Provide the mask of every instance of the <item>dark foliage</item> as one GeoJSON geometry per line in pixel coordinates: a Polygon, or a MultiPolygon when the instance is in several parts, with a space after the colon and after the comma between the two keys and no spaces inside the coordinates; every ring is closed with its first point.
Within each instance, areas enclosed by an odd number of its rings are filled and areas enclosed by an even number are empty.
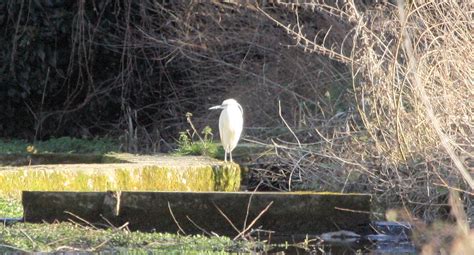
{"type": "MultiPolygon", "coordinates": [[[[20,0],[0,4],[2,32],[0,55],[0,96],[0,136],[36,140],[62,136],[89,137],[108,135],[120,138],[128,150],[156,148],[162,139],[170,140],[177,137],[178,132],[186,128],[185,112],[193,112],[198,129],[210,124],[208,108],[211,103],[218,103],[228,97],[236,97],[245,107],[247,133],[252,135],[281,133],[278,128],[283,126],[279,119],[278,102],[281,101],[283,116],[296,126],[301,126],[305,118],[321,118],[326,114],[332,115],[347,108],[348,71],[344,67],[323,57],[305,53],[293,44],[292,39],[281,29],[255,10],[233,6],[198,3],[164,3],[160,1],[82,1],[20,0]],[[338,76],[338,81],[333,80],[334,75],[338,76]]],[[[336,24],[330,17],[316,16],[310,11],[299,14],[307,16],[312,31],[336,24]]],[[[296,16],[284,9],[269,7],[269,11],[293,22],[296,16]]],[[[328,38],[326,43],[330,43],[335,38],[328,38]]],[[[343,33],[336,40],[342,41],[343,33]]]]}
{"type": "Polygon", "coordinates": [[[157,14],[151,22],[148,15],[141,15],[141,11],[146,11],[139,1],[57,1],[5,1],[0,6],[0,22],[2,30],[0,57],[0,128],[0,136],[33,139],[43,139],[52,136],[79,136],[86,137],[109,133],[120,134],[131,124],[148,129],[156,128],[162,130],[171,125],[167,120],[176,121],[177,116],[183,116],[189,106],[184,99],[195,97],[195,91],[179,92],[173,84],[178,83],[184,69],[164,64],[170,59],[165,54],[151,57],[145,47],[134,47],[127,42],[137,35],[134,25],[150,22],[156,24],[167,23],[157,14]],[[169,108],[170,100],[174,100],[173,109],[169,108]],[[183,105],[176,105],[177,100],[183,105]]]}

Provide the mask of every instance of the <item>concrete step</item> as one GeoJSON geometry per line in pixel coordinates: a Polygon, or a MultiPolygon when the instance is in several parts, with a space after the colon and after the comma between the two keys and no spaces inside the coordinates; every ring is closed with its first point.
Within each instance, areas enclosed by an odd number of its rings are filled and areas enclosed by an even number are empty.
{"type": "MultiPolygon", "coordinates": [[[[87,155],[88,163],[78,165],[79,159],[75,158],[72,164],[66,164],[72,161],[58,161],[52,156],[47,156],[55,160],[53,164],[5,166],[0,167],[0,196],[19,198],[22,190],[37,191],[95,191],[118,190],[163,191],[236,191],[240,188],[241,173],[239,165],[231,163],[227,163],[204,156],[176,156],[163,154],[153,155],[111,154],[98,158],[87,155]],[[90,159],[96,159],[95,163],[91,163],[90,159]]],[[[71,159],[63,156],[63,159],[71,159]]],[[[37,156],[37,160],[42,158],[37,156]]]]}
{"type": "Polygon", "coordinates": [[[309,192],[147,192],[23,192],[24,219],[28,222],[52,222],[56,220],[63,221],[70,219],[79,222],[85,220],[93,224],[102,224],[120,226],[128,222],[128,227],[133,230],[168,232],[173,233],[181,232],[187,234],[201,234],[205,232],[236,237],[241,232],[248,232],[259,228],[263,230],[274,231],[275,235],[295,235],[318,234],[331,231],[348,230],[357,232],[369,226],[370,220],[369,214],[371,201],[371,196],[366,194],[315,193],[309,192]]]}

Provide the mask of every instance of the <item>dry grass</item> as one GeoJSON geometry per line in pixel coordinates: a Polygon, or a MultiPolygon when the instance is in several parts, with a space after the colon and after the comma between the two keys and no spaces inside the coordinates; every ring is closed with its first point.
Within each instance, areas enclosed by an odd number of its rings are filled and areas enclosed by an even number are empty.
{"type": "MultiPolygon", "coordinates": [[[[303,4],[274,3],[263,6],[240,6],[219,2],[129,1],[111,6],[121,17],[115,23],[107,25],[108,30],[100,30],[101,26],[87,25],[88,31],[78,29],[88,23],[84,2],[78,6],[74,37],[84,42],[84,50],[88,44],[96,44],[120,57],[120,64],[115,68],[114,79],[101,83],[88,98],[99,98],[102,103],[108,101],[111,89],[118,109],[112,123],[100,127],[120,136],[125,150],[156,152],[173,136],[187,127],[185,113],[191,111],[197,131],[213,123],[212,130],[217,130],[216,116],[206,109],[225,98],[234,97],[244,106],[246,137],[274,145],[277,156],[259,160],[254,173],[262,182],[262,187],[284,190],[307,189],[350,192],[354,191],[375,193],[381,203],[388,205],[404,205],[416,214],[429,219],[445,210],[449,189],[462,190],[470,218],[474,213],[469,177],[472,173],[474,146],[474,94],[472,68],[474,62],[472,9],[468,1],[431,1],[404,7],[405,16],[401,18],[398,7],[389,3],[373,4],[369,1],[308,1],[303,4]],[[91,36],[97,33],[107,34],[106,40],[94,41],[91,36]]],[[[92,51],[79,52],[78,58],[87,60],[92,51]]],[[[87,99],[79,106],[88,105],[87,99]]],[[[93,80],[84,76],[80,80],[93,80]]]]}
{"type": "MultiPolygon", "coordinates": [[[[163,71],[158,75],[154,73],[133,79],[117,80],[123,89],[135,92],[149,89],[156,91],[156,86],[163,86],[162,91],[154,103],[143,107],[132,107],[121,117],[119,126],[127,130],[124,137],[132,152],[137,144],[146,145],[156,137],[145,133],[155,134],[151,126],[140,126],[145,112],[150,109],[164,115],[156,117],[155,127],[163,137],[186,127],[185,113],[189,111],[193,113],[193,121],[199,131],[206,125],[213,124],[213,130],[217,130],[216,116],[207,110],[211,104],[216,104],[229,97],[235,98],[244,106],[246,134],[255,137],[286,136],[286,131],[278,116],[278,110],[275,106],[281,101],[283,115],[288,118],[291,126],[305,128],[305,118],[322,118],[321,114],[334,115],[343,101],[342,92],[351,85],[349,68],[325,57],[307,54],[282,30],[270,20],[254,9],[226,4],[193,2],[189,3],[175,2],[165,4],[143,1],[138,8],[130,8],[130,23],[117,27],[127,38],[116,37],[106,48],[118,52],[123,50],[124,66],[121,76],[128,77],[139,67],[134,63],[135,59],[146,59],[152,66],[161,66],[163,71]]],[[[271,8],[273,12],[291,22],[296,22],[296,17],[289,11],[283,8],[271,8]]],[[[308,12],[300,17],[309,21],[312,14],[308,12]]],[[[313,27],[323,27],[311,20],[313,27]]],[[[322,18],[317,20],[329,22],[322,18]]]]}
{"type": "MultiPolygon", "coordinates": [[[[474,63],[472,8],[465,2],[430,1],[425,3],[399,7],[387,3],[380,5],[358,5],[351,1],[338,4],[326,4],[320,0],[311,3],[284,5],[296,15],[311,9],[319,15],[327,15],[336,18],[351,29],[330,31],[336,33],[346,33],[346,40],[341,43],[325,44],[325,40],[308,36],[305,22],[286,23],[264,8],[258,10],[272,20],[294,38],[296,43],[308,52],[327,56],[343,63],[349,62],[352,75],[352,92],[354,100],[345,110],[321,120],[306,118],[306,132],[296,132],[299,139],[315,137],[316,142],[302,145],[291,142],[275,141],[279,172],[263,170],[258,173],[265,183],[278,189],[306,188],[345,191],[365,191],[378,194],[379,201],[386,206],[403,206],[415,214],[430,220],[446,211],[448,190],[462,190],[469,218],[474,214],[472,202],[472,169],[474,150],[474,91],[472,62],[474,63]]],[[[332,38],[326,34],[323,38],[332,38]]]]}
{"type": "Polygon", "coordinates": [[[394,220],[400,220],[408,222],[413,226],[413,231],[412,238],[416,246],[421,248],[421,254],[425,255],[432,254],[474,254],[474,230],[469,230],[469,223],[461,201],[458,192],[451,191],[449,195],[449,204],[451,208],[448,220],[442,221],[439,220],[431,224],[427,224],[422,221],[418,220],[405,211],[399,210],[391,210],[387,212],[387,218],[394,220]]]}

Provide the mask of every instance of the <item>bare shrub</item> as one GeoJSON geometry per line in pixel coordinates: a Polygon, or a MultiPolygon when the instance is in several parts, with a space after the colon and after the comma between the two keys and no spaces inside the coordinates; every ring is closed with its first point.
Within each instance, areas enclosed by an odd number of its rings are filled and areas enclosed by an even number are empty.
{"type": "Polygon", "coordinates": [[[448,220],[438,220],[431,224],[427,224],[424,222],[417,219],[405,211],[401,210],[389,210],[387,213],[387,219],[409,222],[413,227],[412,239],[417,247],[420,247],[421,254],[472,254],[474,251],[474,231],[470,229],[468,219],[462,204],[459,198],[458,192],[450,191],[448,202],[451,209],[450,211],[448,220]]]}
{"type": "MultiPolygon", "coordinates": [[[[406,18],[401,18],[398,8],[389,1],[331,1],[290,1],[286,4],[276,1],[264,6],[240,5],[218,2],[129,0],[120,2],[108,1],[98,4],[83,1],[68,4],[69,15],[60,31],[71,31],[58,33],[66,39],[71,51],[69,58],[61,57],[61,67],[42,65],[45,52],[34,57],[42,68],[24,82],[39,80],[55,81],[37,87],[26,105],[20,99],[21,111],[11,111],[14,107],[4,104],[14,117],[31,115],[30,124],[24,129],[37,131],[24,136],[40,138],[57,135],[93,136],[100,133],[121,136],[125,150],[155,152],[187,127],[185,112],[193,112],[193,122],[198,130],[209,124],[217,131],[215,117],[207,110],[208,106],[232,96],[244,105],[246,136],[275,146],[276,155],[258,160],[254,173],[268,189],[288,190],[301,189],[348,192],[352,191],[376,193],[382,203],[396,205],[400,201],[418,215],[429,218],[445,209],[448,189],[463,189],[470,216],[474,215],[468,184],[473,165],[474,113],[472,14],[469,1],[433,1],[421,4],[414,1],[404,8],[406,18]],[[68,71],[62,75],[59,69],[68,71]]],[[[22,7],[23,0],[0,21],[18,30],[21,19],[27,19],[29,11],[22,7]],[[15,8],[24,10],[20,16],[15,8]]],[[[16,31],[14,35],[8,62],[14,64],[30,47],[16,48],[17,37],[24,32],[16,31]]],[[[44,8],[52,18],[62,7],[38,6],[32,14],[41,14],[44,8]]],[[[56,59],[56,54],[47,54],[46,59],[56,59]]],[[[18,130],[10,126],[7,135],[18,130]]]]}
{"type": "MultiPolygon", "coordinates": [[[[130,17],[141,17],[117,28],[127,35],[126,39],[118,37],[106,46],[112,51],[123,52],[124,62],[131,64],[124,65],[121,77],[127,78],[117,80],[125,94],[136,91],[136,87],[151,88],[158,85],[158,79],[168,80],[167,95],[160,95],[156,101],[145,106],[163,113],[158,107],[168,109],[169,114],[159,114],[162,119],[157,118],[161,132],[185,130],[181,122],[185,119],[183,110],[193,112],[193,121],[198,129],[210,124],[217,131],[217,122],[214,115],[206,109],[210,106],[230,97],[236,98],[244,107],[246,135],[259,138],[272,137],[289,137],[280,119],[278,108],[274,107],[280,102],[282,107],[281,115],[286,117],[293,127],[305,129],[307,119],[323,119],[325,115],[332,116],[345,107],[345,92],[350,86],[350,73],[349,68],[323,56],[308,55],[282,30],[258,11],[247,6],[237,6],[217,3],[177,2],[166,4],[144,1],[139,8],[131,8],[130,17]],[[134,81],[128,77],[137,67],[132,59],[146,59],[149,63],[163,66],[163,73],[137,77],[134,81]],[[135,84],[138,79],[142,84],[135,84]]],[[[292,22],[296,22],[297,18],[285,9],[272,7],[272,12],[292,22]]],[[[124,114],[120,126],[129,130],[128,114],[124,114]]],[[[308,20],[312,13],[308,11],[299,18],[308,20]]],[[[145,112],[136,105],[131,107],[131,111],[145,112]]],[[[134,102],[124,97],[124,107],[134,102]]],[[[322,28],[317,24],[313,24],[314,28],[322,28]]],[[[337,39],[327,38],[328,42],[337,39]]],[[[139,125],[139,121],[131,121],[139,125]]]]}
{"type": "Polygon", "coordinates": [[[316,126],[314,120],[308,119],[309,132],[315,137],[320,137],[320,143],[301,146],[288,143],[277,143],[279,163],[286,166],[279,178],[298,185],[292,188],[305,188],[340,191],[364,190],[378,194],[377,198],[386,205],[396,206],[401,203],[418,215],[431,218],[445,209],[448,189],[464,189],[469,214],[474,214],[470,198],[472,194],[472,159],[474,151],[474,87],[472,78],[474,58],[473,39],[471,33],[473,26],[468,3],[436,1],[400,7],[387,3],[380,5],[357,5],[352,1],[342,1],[329,4],[322,1],[309,1],[303,4],[281,4],[296,14],[303,9],[309,9],[334,17],[351,28],[347,33],[349,44],[336,46],[326,46],[306,35],[303,22],[286,24],[264,9],[259,10],[291,35],[300,46],[312,53],[324,55],[341,62],[350,61],[356,112],[346,111],[327,118],[316,126]]]}

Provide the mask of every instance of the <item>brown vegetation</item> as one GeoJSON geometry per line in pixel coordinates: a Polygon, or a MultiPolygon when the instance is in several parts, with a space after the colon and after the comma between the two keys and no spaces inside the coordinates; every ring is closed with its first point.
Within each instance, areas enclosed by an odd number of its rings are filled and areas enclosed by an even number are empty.
{"type": "Polygon", "coordinates": [[[474,230],[469,230],[469,222],[461,201],[460,201],[458,192],[450,191],[448,202],[451,208],[449,216],[449,220],[443,221],[438,221],[431,224],[426,224],[425,222],[417,220],[405,211],[399,210],[391,210],[387,212],[387,217],[391,220],[400,220],[408,222],[413,226],[412,238],[416,246],[421,248],[421,254],[425,255],[434,254],[470,254],[474,253],[474,230]]]}
{"type": "Polygon", "coordinates": [[[35,10],[48,18],[55,17],[56,7],[14,4],[0,6],[8,11],[0,20],[14,37],[2,40],[10,45],[2,61],[10,65],[3,70],[2,84],[15,84],[13,92],[0,88],[4,100],[15,107],[3,106],[0,116],[1,135],[35,138],[63,135],[83,136],[108,135],[120,137],[128,151],[155,151],[164,140],[171,141],[186,127],[185,112],[191,112],[197,129],[216,122],[207,107],[228,97],[235,97],[244,106],[246,138],[272,144],[278,154],[259,160],[252,174],[262,180],[262,188],[287,190],[302,189],[374,193],[383,205],[404,206],[415,213],[429,219],[445,211],[449,189],[462,189],[470,218],[474,213],[469,177],[472,173],[474,135],[473,41],[469,2],[435,1],[403,7],[404,17],[390,1],[377,4],[348,1],[312,1],[301,5],[277,3],[263,6],[220,3],[137,1],[118,2],[110,1],[96,5],[79,1],[65,7],[71,14],[65,21],[70,33],[58,32],[57,37],[63,39],[70,51],[61,58],[56,57],[60,52],[45,54],[33,39],[38,35],[27,29],[27,10],[35,10]],[[20,66],[30,62],[40,69],[23,78],[20,66]],[[30,48],[39,50],[26,59],[25,54],[30,48]],[[21,41],[26,37],[31,39],[31,46],[21,41]]]}
{"type": "Polygon", "coordinates": [[[295,23],[283,21],[268,10],[258,9],[291,35],[297,44],[310,53],[324,55],[343,63],[349,62],[351,69],[352,94],[355,101],[347,100],[345,110],[323,118],[322,123],[313,118],[305,118],[306,130],[291,132],[294,136],[293,143],[275,142],[278,149],[279,172],[261,171],[261,176],[268,184],[285,189],[303,188],[348,191],[365,191],[378,193],[377,199],[386,205],[404,206],[415,213],[429,219],[445,212],[448,189],[463,189],[467,209],[471,217],[474,212],[472,202],[472,162],[474,138],[473,107],[474,90],[472,81],[473,43],[471,34],[472,22],[468,15],[469,4],[434,1],[419,5],[399,6],[388,4],[361,7],[350,1],[339,4],[311,3],[287,6],[297,18],[310,9],[338,19],[347,30],[331,30],[328,34],[313,40],[304,18],[295,23]],[[347,35],[345,40],[335,40],[335,44],[325,43],[331,33],[347,35]],[[319,138],[315,144],[300,144],[309,137],[319,138]]]}

